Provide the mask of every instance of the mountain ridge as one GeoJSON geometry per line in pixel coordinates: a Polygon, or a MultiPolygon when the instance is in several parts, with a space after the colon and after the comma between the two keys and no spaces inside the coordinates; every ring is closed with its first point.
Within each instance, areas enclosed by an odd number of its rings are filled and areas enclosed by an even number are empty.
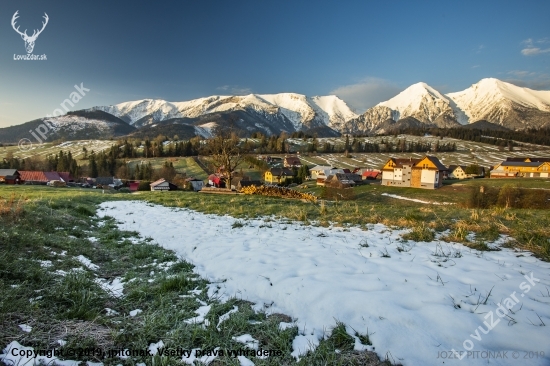
{"type": "Polygon", "coordinates": [[[446,128],[466,126],[481,120],[507,129],[516,130],[550,127],[550,91],[539,91],[521,87],[493,78],[485,78],[462,91],[444,94],[424,82],[415,83],[388,100],[379,103],[361,114],[357,114],[341,99],[334,95],[311,97],[296,93],[232,95],[216,95],[178,102],[171,102],[161,99],[143,99],[106,106],[98,106],[61,116],[38,119],[21,125],[0,129],[0,142],[8,142],[5,135],[15,138],[28,138],[29,128],[46,121],[56,127],[59,136],[65,138],[89,137],[142,136],[153,134],[168,134],[178,131],[185,136],[198,135],[209,138],[216,126],[230,124],[240,131],[243,137],[258,132],[268,135],[298,132],[324,137],[337,136],[341,134],[377,134],[402,126],[420,126],[446,128]]]}

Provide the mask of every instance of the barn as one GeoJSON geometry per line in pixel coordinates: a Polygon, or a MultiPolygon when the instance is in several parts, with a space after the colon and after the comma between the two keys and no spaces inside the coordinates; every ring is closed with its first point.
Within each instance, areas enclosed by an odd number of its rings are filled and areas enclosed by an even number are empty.
{"type": "Polygon", "coordinates": [[[186,185],[187,187],[191,187],[193,190],[194,191],[198,191],[202,190],[204,183],[202,180],[194,178],[187,178],[186,180],[185,178],[186,185]]]}
{"type": "Polygon", "coordinates": [[[160,179],[150,184],[151,190],[152,191],[170,191],[177,190],[177,186],[167,181],[163,178],[160,179]]]}
{"type": "Polygon", "coordinates": [[[15,169],[0,169],[0,183],[13,184],[19,184],[20,182],[20,173],[15,169]]]}

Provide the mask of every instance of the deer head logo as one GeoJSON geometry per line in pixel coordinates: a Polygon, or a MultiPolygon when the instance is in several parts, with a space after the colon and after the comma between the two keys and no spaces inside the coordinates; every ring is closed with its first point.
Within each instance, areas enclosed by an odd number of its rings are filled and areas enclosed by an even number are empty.
{"type": "Polygon", "coordinates": [[[43,25],[41,30],[34,30],[33,34],[30,36],[27,35],[26,30],[23,32],[19,31],[19,25],[16,29],[16,20],[19,16],[18,15],[18,10],[13,16],[11,23],[14,30],[21,36],[25,43],[25,47],[28,54],[32,53],[37,38],[47,25],[49,18],[46,12],[43,17],[46,21],[41,23],[43,25]]]}

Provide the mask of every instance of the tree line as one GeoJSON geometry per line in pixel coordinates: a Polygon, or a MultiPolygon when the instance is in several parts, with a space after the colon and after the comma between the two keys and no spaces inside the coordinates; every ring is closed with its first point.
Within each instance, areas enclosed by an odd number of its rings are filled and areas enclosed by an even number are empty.
{"type": "Polygon", "coordinates": [[[396,134],[408,134],[418,136],[422,136],[429,134],[439,137],[446,137],[475,142],[485,143],[510,149],[510,147],[519,146],[518,142],[550,146],[550,128],[533,129],[529,129],[522,131],[483,129],[455,128],[405,128],[394,132],[396,134]]]}
{"type": "Polygon", "coordinates": [[[82,169],[78,164],[77,160],[74,159],[71,152],[65,152],[61,150],[58,154],[50,155],[45,158],[41,158],[37,156],[26,158],[15,158],[12,151],[8,152],[0,163],[0,169],[15,169],[23,171],[46,171],[69,172],[73,177],[77,177],[81,175],[82,169]]]}

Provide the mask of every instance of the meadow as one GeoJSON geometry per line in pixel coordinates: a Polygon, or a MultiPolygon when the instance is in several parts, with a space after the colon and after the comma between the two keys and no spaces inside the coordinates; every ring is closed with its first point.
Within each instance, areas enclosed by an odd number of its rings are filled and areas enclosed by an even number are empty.
{"type": "MultiPolygon", "coordinates": [[[[296,327],[280,328],[280,322],[293,322],[289,316],[282,314],[267,315],[253,310],[251,303],[237,299],[221,302],[208,297],[205,290],[208,283],[193,272],[193,265],[177,257],[174,252],[159,247],[152,238],[139,237],[137,233],[119,230],[116,221],[110,217],[99,218],[94,214],[99,203],[111,200],[136,199],[135,195],[76,189],[50,189],[46,187],[11,187],[1,186],[0,227],[1,231],[0,272],[0,343],[2,348],[14,341],[38,349],[58,348],[145,349],[162,338],[166,349],[186,348],[247,350],[246,346],[232,339],[235,334],[249,333],[261,341],[264,349],[281,350],[283,355],[263,360],[255,359],[256,365],[273,365],[296,364],[292,355],[292,340],[298,331],[296,327]],[[207,317],[210,327],[183,321],[196,316],[196,311],[207,301],[210,307],[207,317]],[[124,282],[124,296],[121,296],[122,287],[116,285],[124,282]]],[[[346,334],[344,325],[335,323],[331,335],[313,352],[302,358],[299,365],[328,364],[379,364],[375,353],[358,353],[353,351],[354,340],[346,334]]],[[[79,361],[102,362],[106,365],[134,365],[141,362],[151,365],[181,364],[180,358],[163,356],[127,358],[102,358],[93,354],[79,357],[79,361]]],[[[240,365],[239,360],[233,357],[221,357],[215,364],[240,365]]],[[[147,200],[148,194],[139,197],[147,200]]],[[[178,192],[190,198],[190,194],[178,192]]]]}
{"type": "MultiPolygon", "coordinates": [[[[101,203],[116,200],[138,200],[175,208],[184,208],[204,213],[237,218],[241,228],[253,219],[280,220],[321,228],[339,228],[345,230],[355,227],[368,231],[371,224],[383,224],[392,230],[405,229],[400,240],[407,243],[439,241],[442,245],[462,244],[474,251],[489,252],[510,248],[520,257],[532,254],[544,261],[550,261],[550,217],[547,210],[502,208],[474,209],[465,207],[472,190],[479,190],[479,186],[492,187],[512,186],[550,190],[550,179],[478,179],[446,182],[439,190],[423,190],[367,184],[353,189],[354,200],[332,201],[320,199],[315,203],[296,200],[246,195],[209,195],[186,191],[122,193],[89,189],[0,185],[0,298],[0,348],[15,341],[38,349],[52,347],[145,348],[163,339],[167,348],[181,346],[204,349],[216,347],[245,350],[247,346],[232,339],[237,334],[249,333],[267,349],[282,350],[281,358],[253,359],[256,365],[296,364],[292,355],[292,340],[300,333],[297,327],[280,328],[280,322],[292,323],[293,319],[285,314],[268,315],[253,309],[254,304],[241,300],[217,301],[207,296],[206,289],[211,283],[194,272],[194,265],[156,244],[154,237],[142,237],[136,232],[121,230],[113,217],[97,217],[96,211],[101,203]],[[189,324],[184,320],[194,317],[206,302],[210,307],[207,317],[209,325],[189,324]]],[[[300,359],[299,365],[358,365],[379,364],[379,358],[374,352],[354,352],[354,341],[343,323],[336,320],[318,347],[300,359]]],[[[500,151],[496,146],[457,141],[459,152],[433,153],[445,164],[467,164],[493,165],[510,156],[535,156],[550,157],[550,150],[532,145],[532,151],[500,151]]],[[[309,165],[331,165],[343,168],[366,167],[378,169],[391,157],[419,157],[424,154],[351,153],[351,158],[340,154],[301,154],[302,161],[309,165]]],[[[151,162],[156,169],[169,160],[179,172],[202,179],[207,179],[208,173],[191,157],[130,159],[130,168],[141,162],[151,162]]],[[[109,148],[111,141],[82,141],[55,145],[47,144],[36,146],[32,153],[44,156],[68,149],[78,158],[82,158],[82,146],[89,151],[109,148]]],[[[106,359],[90,356],[78,359],[111,365],[124,364],[169,365],[177,363],[175,358],[156,355],[152,358],[106,359]]],[[[298,186],[298,190],[322,196],[322,189],[310,181],[298,186]]],[[[238,168],[253,179],[262,179],[261,171],[244,163],[238,168]]],[[[239,360],[223,356],[211,364],[239,365],[239,360]]],[[[357,335],[365,345],[371,343],[368,333],[357,335]]],[[[2,147],[0,154],[16,151],[17,147],[2,147]]],[[[385,364],[397,364],[396,360],[386,356],[385,364]]],[[[344,142],[333,138],[334,143],[344,142]]]]}

